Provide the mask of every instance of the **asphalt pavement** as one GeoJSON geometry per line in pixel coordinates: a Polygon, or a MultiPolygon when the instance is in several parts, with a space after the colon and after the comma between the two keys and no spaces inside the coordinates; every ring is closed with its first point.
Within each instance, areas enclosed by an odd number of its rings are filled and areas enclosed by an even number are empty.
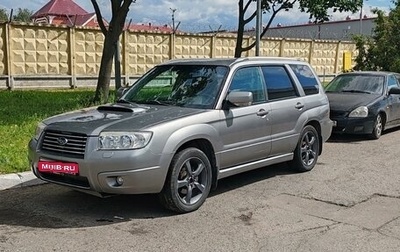
{"type": "Polygon", "coordinates": [[[35,178],[31,171],[16,174],[0,175],[0,251],[112,251],[116,250],[135,251],[185,251],[190,246],[198,247],[203,251],[229,252],[234,251],[322,251],[326,252],[349,251],[373,251],[398,252],[400,247],[400,161],[398,153],[400,146],[400,130],[392,130],[376,141],[359,138],[333,138],[324,145],[324,150],[314,171],[303,173],[293,173],[285,163],[223,179],[198,211],[178,216],[161,208],[154,195],[124,195],[116,197],[99,198],[77,192],[68,188],[48,183],[40,186],[25,187],[45,183],[35,178]]]}

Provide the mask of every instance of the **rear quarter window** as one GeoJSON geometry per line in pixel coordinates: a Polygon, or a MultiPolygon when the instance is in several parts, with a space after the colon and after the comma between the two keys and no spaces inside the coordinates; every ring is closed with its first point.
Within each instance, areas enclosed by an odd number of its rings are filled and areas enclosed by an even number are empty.
{"type": "Polygon", "coordinates": [[[293,70],[303,89],[305,94],[307,95],[318,94],[319,92],[319,84],[316,78],[316,77],[310,67],[306,65],[301,65],[291,64],[290,66],[292,70],[293,70]]]}

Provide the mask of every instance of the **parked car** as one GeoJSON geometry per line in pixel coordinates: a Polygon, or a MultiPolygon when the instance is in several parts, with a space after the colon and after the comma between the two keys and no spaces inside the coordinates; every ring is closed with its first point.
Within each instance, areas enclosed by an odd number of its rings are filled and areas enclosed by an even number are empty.
{"type": "Polygon", "coordinates": [[[322,151],[323,143],[331,136],[332,122],[329,118],[329,105],[327,97],[316,75],[308,63],[291,59],[259,58],[173,60],[155,67],[124,92],[123,96],[115,103],[63,114],[46,119],[38,125],[35,135],[29,144],[29,158],[33,173],[41,179],[100,196],[127,194],[159,193],[161,203],[167,208],[180,213],[190,212],[199,208],[206,199],[211,189],[216,187],[218,180],[232,175],[286,161],[297,171],[309,171],[315,166],[322,151]]]}
{"type": "Polygon", "coordinates": [[[396,126],[400,125],[400,77],[399,73],[370,71],[368,72],[356,72],[344,73],[337,76],[329,83],[325,89],[327,95],[330,102],[330,116],[336,125],[332,128],[334,133],[363,134],[367,134],[373,139],[378,139],[384,130],[396,126]]]}

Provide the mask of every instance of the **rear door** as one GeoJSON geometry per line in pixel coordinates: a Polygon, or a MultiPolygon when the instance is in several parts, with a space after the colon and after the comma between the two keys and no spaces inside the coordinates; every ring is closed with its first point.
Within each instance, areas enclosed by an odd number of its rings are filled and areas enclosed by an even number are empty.
{"type": "Polygon", "coordinates": [[[305,109],[305,104],[302,97],[300,95],[295,83],[290,76],[288,69],[285,65],[269,65],[269,66],[261,66],[267,90],[267,96],[271,109],[269,116],[271,125],[272,143],[271,151],[270,155],[273,156],[287,153],[293,151],[297,143],[301,129],[298,124],[299,119],[305,109]]]}

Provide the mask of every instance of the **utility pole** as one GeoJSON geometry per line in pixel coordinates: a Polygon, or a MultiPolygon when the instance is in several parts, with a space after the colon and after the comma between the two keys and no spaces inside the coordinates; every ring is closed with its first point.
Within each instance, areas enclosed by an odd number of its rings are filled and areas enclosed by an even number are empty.
{"type": "Polygon", "coordinates": [[[359,30],[359,34],[362,35],[363,33],[363,24],[362,26],[363,18],[363,7],[364,1],[368,1],[367,0],[363,0],[362,3],[360,11],[360,14],[359,27],[360,25],[359,30]]]}
{"type": "Polygon", "coordinates": [[[170,9],[172,12],[172,26],[173,32],[175,35],[175,13],[177,9],[175,8],[170,8],[170,9]]]}
{"type": "Polygon", "coordinates": [[[255,55],[258,56],[260,55],[260,43],[261,25],[261,0],[257,0],[256,21],[256,50],[255,55]]]}

